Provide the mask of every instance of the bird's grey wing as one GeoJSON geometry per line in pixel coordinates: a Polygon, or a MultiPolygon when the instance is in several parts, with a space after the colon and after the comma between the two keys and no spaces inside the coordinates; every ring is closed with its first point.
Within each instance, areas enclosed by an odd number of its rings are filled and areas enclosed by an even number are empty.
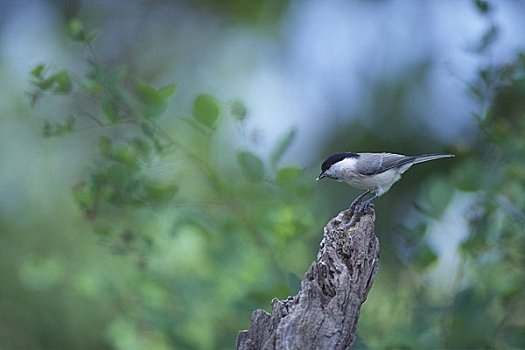
{"type": "Polygon", "coordinates": [[[415,159],[415,157],[406,156],[397,154],[387,153],[360,153],[360,156],[357,162],[356,166],[356,170],[359,174],[366,175],[375,175],[396,167],[399,167],[409,163],[412,163],[415,159]]]}

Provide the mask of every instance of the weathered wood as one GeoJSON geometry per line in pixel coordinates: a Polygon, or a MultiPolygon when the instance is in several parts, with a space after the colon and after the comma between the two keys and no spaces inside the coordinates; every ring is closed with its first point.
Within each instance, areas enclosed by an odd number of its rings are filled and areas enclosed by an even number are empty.
{"type": "Polygon", "coordinates": [[[361,306],[364,302],[372,285],[378,266],[379,243],[374,231],[375,214],[373,208],[368,208],[362,214],[359,207],[354,211],[349,209],[341,212],[326,225],[316,261],[312,263],[305,275],[298,294],[285,300],[273,299],[272,304],[272,311],[271,315],[262,310],[257,310],[253,312],[249,329],[238,333],[237,350],[274,349],[348,349],[354,341],[361,306]]]}

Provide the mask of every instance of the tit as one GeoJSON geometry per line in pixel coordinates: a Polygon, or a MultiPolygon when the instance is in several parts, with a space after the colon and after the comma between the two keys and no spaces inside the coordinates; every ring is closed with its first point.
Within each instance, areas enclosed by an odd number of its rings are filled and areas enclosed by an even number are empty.
{"type": "Polygon", "coordinates": [[[454,157],[454,154],[431,154],[416,156],[407,156],[399,154],[387,153],[356,153],[347,152],[343,153],[337,153],[329,156],[321,165],[321,172],[317,180],[327,177],[337,180],[339,182],[344,182],[355,188],[367,191],[356,198],[353,202],[350,207],[351,208],[361,201],[363,197],[374,191],[374,195],[364,203],[363,209],[369,206],[372,201],[381,196],[389,190],[393,184],[399,180],[402,174],[408,170],[412,165],[437,159],[454,157]]]}

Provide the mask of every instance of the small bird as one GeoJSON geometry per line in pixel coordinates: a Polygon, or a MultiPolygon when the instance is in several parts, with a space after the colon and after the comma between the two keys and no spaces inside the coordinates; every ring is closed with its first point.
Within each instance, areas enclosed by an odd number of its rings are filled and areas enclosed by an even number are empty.
{"type": "Polygon", "coordinates": [[[356,153],[347,152],[343,153],[337,153],[329,156],[321,165],[321,172],[317,180],[327,177],[334,179],[340,182],[344,182],[357,189],[367,190],[354,200],[350,206],[352,208],[363,199],[361,198],[374,191],[374,195],[364,203],[362,209],[367,208],[373,200],[381,196],[389,190],[393,184],[399,180],[402,174],[408,170],[412,165],[437,159],[454,157],[454,154],[432,154],[416,156],[407,156],[399,154],[387,153],[356,153]]]}

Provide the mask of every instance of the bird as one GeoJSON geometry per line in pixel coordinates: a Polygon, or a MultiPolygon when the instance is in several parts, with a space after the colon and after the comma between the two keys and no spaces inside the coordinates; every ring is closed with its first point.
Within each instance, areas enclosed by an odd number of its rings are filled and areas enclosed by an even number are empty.
{"type": "Polygon", "coordinates": [[[402,174],[412,167],[412,165],[438,159],[454,157],[454,155],[449,153],[433,154],[428,154],[416,156],[408,156],[400,154],[390,153],[361,153],[343,152],[330,155],[321,165],[321,172],[317,180],[324,178],[329,178],[337,180],[339,182],[344,182],[355,188],[366,191],[357,197],[350,206],[351,209],[364,198],[369,193],[373,191],[374,195],[363,203],[362,210],[366,209],[370,204],[374,200],[386,193],[396,181],[400,180],[402,174]]]}

